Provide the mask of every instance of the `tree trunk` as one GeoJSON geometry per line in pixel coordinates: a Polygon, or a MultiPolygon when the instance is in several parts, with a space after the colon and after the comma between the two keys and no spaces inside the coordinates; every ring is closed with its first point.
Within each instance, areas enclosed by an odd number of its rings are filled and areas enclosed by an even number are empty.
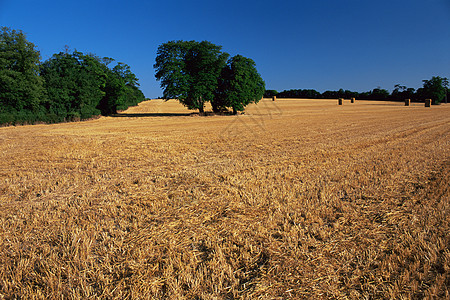
{"type": "Polygon", "coordinates": [[[201,97],[200,95],[198,103],[199,105],[199,110],[200,114],[203,114],[204,112],[204,103],[202,99],[202,95],[201,97]]]}

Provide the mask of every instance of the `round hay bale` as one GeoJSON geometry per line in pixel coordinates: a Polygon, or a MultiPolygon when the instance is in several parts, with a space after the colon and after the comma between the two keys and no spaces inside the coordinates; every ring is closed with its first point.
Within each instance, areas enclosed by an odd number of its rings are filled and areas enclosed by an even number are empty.
{"type": "Polygon", "coordinates": [[[355,98],[351,98],[351,103],[355,103],[356,98],[355,100],[355,98]]]}
{"type": "Polygon", "coordinates": [[[276,96],[273,96],[272,101],[276,101],[276,96]]]}
{"type": "Polygon", "coordinates": [[[411,100],[409,99],[405,99],[405,106],[410,106],[410,104],[411,100]]]}
{"type": "Polygon", "coordinates": [[[426,99],[425,102],[425,107],[431,107],[432,99],[426,99]]]}
{"type": "Polygon", "coordinates": [[[344,99],[343,98],[339,98],[338,100],[338,104],[341,105],[343,105],[343,101],[344,99]]]}

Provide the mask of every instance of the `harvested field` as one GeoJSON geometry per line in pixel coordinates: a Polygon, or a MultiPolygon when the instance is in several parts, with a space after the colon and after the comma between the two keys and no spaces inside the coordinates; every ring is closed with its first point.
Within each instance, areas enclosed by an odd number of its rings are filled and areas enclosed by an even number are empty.
{"type": "Polygon", "coordinates": [[[120,115],[85,122],[0,128],[0,299],[78,299],[261,299],[336,298],[343,299],[380,298],[450,298],[450,208],[449,204],[450,146],[450,104],[425,108],[423,103],[405,107],[403,103],[345,100],[341,107],[336,100],[265,99],[239,116],[199,116],[188,111],[175,101],[154,100],[142,103],[120,115]]]}

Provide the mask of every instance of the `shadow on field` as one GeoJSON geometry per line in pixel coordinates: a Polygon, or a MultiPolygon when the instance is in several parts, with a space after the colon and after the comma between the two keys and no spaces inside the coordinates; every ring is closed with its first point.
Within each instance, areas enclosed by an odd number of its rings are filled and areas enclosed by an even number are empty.
{"type": "Polygon", "coordinates": [[[191,116],[199,113],[118,113],[110,116],[115,117],[131,118],[142,117],[168,117],[187,116],[191,116]]]}
{"type": "MultiPolygon", "coordinates": [[[[208,111],[200,113],[198,112],[182,113],[161,113],[157,112],[153,113],[119,113],[111,115],[113,117],[125,117],[129,118],[142,117],[169,117],[190,116],[218,116],[216,115],[225,116],[237,116],[230,112],[227,111],[223,112],[213,112],[208,111]]],[[[244,113],[238,113],[238,115],[239,115],[244,113]]]]}

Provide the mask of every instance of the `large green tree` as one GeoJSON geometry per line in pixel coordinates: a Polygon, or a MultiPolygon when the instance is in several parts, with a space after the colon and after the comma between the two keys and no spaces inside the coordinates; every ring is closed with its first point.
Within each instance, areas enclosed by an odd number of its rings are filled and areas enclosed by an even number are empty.
{"type": "Polygon", "coordinates": [[[97,107],[101,100],[105,95],[104,89],[106,84],[106,75],[102,64],[92,55],[87,55],[77,51],[72,52],[74,53],[63,52],[54,55],[48,60],[43,63],[41,67],[41,76],[45,79],[45,84],[50,101],[48,109],[56,114],[60,116],[67,116],[67,118],[78,118],[85,119],[95,115],[99,115],[100,111],[97,107]]]}
{"type": "Polygon", "coordinates": [[[432,103],[436,105],[441,103],[445,98],[447,93],[447,89],[449,84],[449,80],[445,77],[443,78],[438,76],[434,76],[429,80],[423,80],[423,88],[419,88],[417,92],[418,96],[423,99],[432,99],[432,103]]]}
{"type": "Polygon", "coordinates": [[[115,114],[119,110],[125,109],[129,106],[138,104],[146,98],[138,88],[139,84],[136,75],[132,73],[129,66],[123,63],[117,63],[113,68],[107,67],[115,60],[111,58],[100,58],[91,54],[84,54],[75,50],[73,53],[63,52],[56,54],[51,58],[42,64],[41,70],[41,74],[44,79],[50,100],[48,109],[55,114],[69,118],[78,118],[85,119],[95,115],[108,115],[115,114]]]}
{"type": "Polygon", "coordinates": [[[20,111],[25,109],[34,111],[38,109],[45,98],[43,83],[39,75],[39,71],[40,53],[31,42],[27,41],[25,34],[21,31],[17,31],[3,26],[0,30],[0,110],[12,110],[20,111]]]}
{"type": "Polygon", "coordinates": [[[134,106],[141,102],[145,100],[144,94],[139,90],[139,86],[138,79],[134,73],[131,70],[130,66],[126,64],[119,62],[111,71],[122,81],[123,85],[122,100],[117,103],[116,109],[121,110],[125,110],[130,106],[134,106]]]}
{"type": "Polygon", "coordinates": [[[217,111],[222,108],[231,107],[234,115],[239,111],[243,111],[246,106],[251,103],[256,103],[263,97],[265,90],[265,84],[259,73],[257,71],[255,63],[252,59],[240,55],[236,55],[228,60],[227,65],[222,70],[216,95],[212,103],[213,109],[217,111]]]}
{"type": "MultiPolygon", "coordinates": [[[[103,90],[105,94],[98,106],[103,115],[107,115],[116,114],[118,110],[124,110],[131,106],[135,105],[146,99],[142,93],[138,88],[138,80],[135,74],[131,72],[130,66],[120,62],[111,69],[106,66],[114,60],[108,58],[106,63],[103,64],[103,68],[106,80],[103,90]]],[[[99,60],[105,62],[106,58],[99,60]]]]}
{"type": "Polygon", "coordinates": [[[155,78],[160,81],[163,89],[163,97],[166,99],[177,98],[179,101],[190,109],[197,109],[203,113],[205,103],[213,101],[214,93],[217,88],[218,83],[218,79],[229,55],[220,51],[222,47],[213,44],[207,41],[200,42],[192,41],[171,41],[159,46],[154,67],[156,70],[155,78]]]}

